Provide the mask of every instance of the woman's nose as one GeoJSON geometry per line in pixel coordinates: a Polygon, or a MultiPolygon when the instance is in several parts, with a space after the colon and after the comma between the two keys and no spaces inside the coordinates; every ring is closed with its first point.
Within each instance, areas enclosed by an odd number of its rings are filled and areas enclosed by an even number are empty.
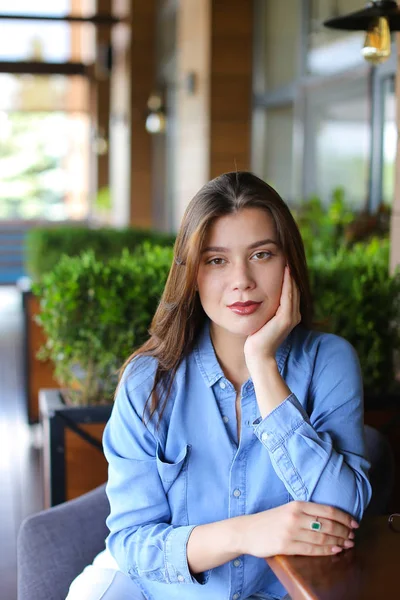
{"type": "Polygon", "coordinates": [[[250,267],[246,264],[242,264],[235,265],[232,279],[233,289],[241,289],[239,290],[249,289],[253,288],[255,284],[254,279],[252,275],[250,267]]]}

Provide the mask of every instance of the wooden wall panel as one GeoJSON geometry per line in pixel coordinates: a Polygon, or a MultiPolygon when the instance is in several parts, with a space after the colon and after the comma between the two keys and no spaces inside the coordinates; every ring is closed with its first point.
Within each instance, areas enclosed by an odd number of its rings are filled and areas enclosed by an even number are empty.
{"type": "Polygon", "coordinates": [[[155,81],[155,58],[156,0],[135,0],[132,4],[131,27],[132,42],[130,71],[131,87],[131,192],[130,221],[132,225],[146,227],[152,226],[152,198],[151,149],[152,139],[145,129],[145,124],[147,113],[147,101],[154,87],[155,81]]]}
{"type": "Polygon", "coordinates": [[[253,2],[220,0],[212,4],[211,72],[210,83],[211,94],[210,103],[210,127],[211,131],[210,162],[210,178],[214,177],[228,170],[246,170],[250,169],[251,133],[252,91],[253,2]]]}

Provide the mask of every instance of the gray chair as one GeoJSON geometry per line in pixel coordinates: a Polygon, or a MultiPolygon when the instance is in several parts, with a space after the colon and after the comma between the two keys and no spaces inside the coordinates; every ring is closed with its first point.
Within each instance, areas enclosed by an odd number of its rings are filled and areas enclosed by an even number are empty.
{"type": "Polygon", "coordinates": [[[109,513],[109,504],[105,491],[105,484],[77,498],[31,516],[24,520],[20,528],[17,543],[18,587],[18,600],[65,600],[71,582],[93,559],[105,546],[105,539],[108,533],[105,521],[109,513]]]}
{"type": "MultiPolygon", "coordinates": [[[[105,521],[109,511],[109,506],[104,485],[76,499],[62,504],[29,517],[22,523],[18,538],[18,600],[65,600],[71,582],[93,559],[104,547],[104,543],[107,532],[105,521]]],[[[389,443],[383,435],[371,427],[365,426],[365,434],[368,454],[371,465],[370,478],[373,490],[373,495],[366,513],[371,516],[386,513],[394,481],[394,459],[389,443]]]]}

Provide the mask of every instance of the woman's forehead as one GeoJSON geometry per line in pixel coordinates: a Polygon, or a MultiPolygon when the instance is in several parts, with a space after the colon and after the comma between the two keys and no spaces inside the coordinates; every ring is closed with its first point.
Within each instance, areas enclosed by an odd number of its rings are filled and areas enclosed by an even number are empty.
{"type": "Polygon", "coordinates": [[[276,229],[274,221],[268,211],[258,208],[246,208],[234,213],[222,216],[214,220],[210,226],[206,234],[203,246],[216,245],[221,246],[248,245],[260,240],[269,239],[273,241],[277,241],[276,229]]]}

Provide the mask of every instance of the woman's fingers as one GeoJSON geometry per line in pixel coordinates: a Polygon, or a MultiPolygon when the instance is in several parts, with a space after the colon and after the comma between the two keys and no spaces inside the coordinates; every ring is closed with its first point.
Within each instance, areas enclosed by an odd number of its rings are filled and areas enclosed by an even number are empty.
{"type": "Polygon", "coordinates": [[[349,539],[345,537],[333,535],[328,534],[309,530],[302,529],[298,533],[295,538],[296,541],[303,542],[315,545],[322,546],[327,546],[331,547],[338,546],[342,548],[350,548],[354,546],[354,541],[349,539]]]}
{"type": "Polygon", "coordinates": [[[298,502],[299,508],[304,514],[314,518],[311,520],[319,519],[317,520],[325,519],[336,522],[343,525],[350,530],[358,528],[358,524],[352,517],[352,516],[339,509],[326,505],[309,502],[298,502]]]}
{"type": "Polygon", "coordinates": [[[306,556],[329,556],[340,553],[344,549],[339,546],[319,545],[312,544],[307,542],[294,541],[291,546],[290,551],[288,554],[306,556]]]}
{"type": "Polygon", "coordinates": [[[288,266],[285,267],[284,276],[280,304],[281,309],[287,323],[291,325],[292,327],[298,323],[300,311],[299,312],[300,297],[298,288],[292,277],[288,266]]]}

